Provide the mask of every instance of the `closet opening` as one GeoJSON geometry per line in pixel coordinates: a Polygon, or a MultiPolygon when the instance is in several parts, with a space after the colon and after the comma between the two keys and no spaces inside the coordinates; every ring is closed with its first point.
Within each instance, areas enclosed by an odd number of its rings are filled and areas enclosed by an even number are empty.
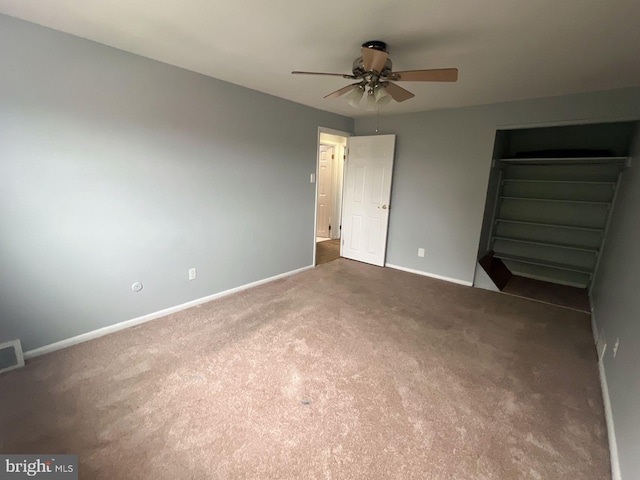
{"type": "Polygon", "coordinates": [[[620,178],[629,163],[630,148],[639,122],[614,122],[609,123],[503,130],[496,131],[492,169],[490,176],[474,286],[537,300],[583,311],[590,312],[590,288],[597,273],[601,252],[605,242],[620,178]]]}

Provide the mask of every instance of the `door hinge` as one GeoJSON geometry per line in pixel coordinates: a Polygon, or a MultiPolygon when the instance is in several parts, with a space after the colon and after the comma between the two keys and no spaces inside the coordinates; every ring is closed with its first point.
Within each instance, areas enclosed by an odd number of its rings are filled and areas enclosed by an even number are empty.
{"type": "Polygon", "coordinates": [[[329,225],[328,230],[331,231],[331,225],[329,225]]]}
{"type": "Polygon", "coordinates": [[[332,153],[331,159],[333,160],[335,157],[334,153],[333,155],[332,153]]]}

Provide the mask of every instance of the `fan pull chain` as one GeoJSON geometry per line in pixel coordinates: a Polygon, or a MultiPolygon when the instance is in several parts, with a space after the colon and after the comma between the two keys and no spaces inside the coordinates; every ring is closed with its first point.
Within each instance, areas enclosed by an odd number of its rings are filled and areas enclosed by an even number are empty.
{"type": "Polygon", "coordinates": [[[377,111],[376,122],[376,128],[375,132],[378,133],[379,125],[379,113],[380,109],[378,107],[377,111]]]}

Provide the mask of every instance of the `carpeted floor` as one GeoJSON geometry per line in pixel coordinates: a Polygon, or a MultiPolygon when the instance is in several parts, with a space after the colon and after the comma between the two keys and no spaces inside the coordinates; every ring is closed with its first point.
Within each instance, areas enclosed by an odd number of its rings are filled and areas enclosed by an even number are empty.
{"type": "Polygon", "coordinates": [[[513,275],[502,291],[514,295],[537,300],[586,312],[590,312],[590,303],[588,293],[586,288],[579,288],[551,283],[544,281],[513,275]]]}
{"type": "Polygon", "coordinates": [[[316,243],[316,265],[319,265],[330,262],[339,258],[340,258],[340,239],[334,239],[332,240],[328,240],[316,243]]]}
{"type": "Polygon", "coordinates": [[[588,315],[511,296],[460,286],[403,272],[340,259],[299,274],[30,361],[26,367],[0,376],[0,450],[4,453],[77,453],[81,479],[530,479],[610,479],[608,449],[595,354],[588,315]]]}

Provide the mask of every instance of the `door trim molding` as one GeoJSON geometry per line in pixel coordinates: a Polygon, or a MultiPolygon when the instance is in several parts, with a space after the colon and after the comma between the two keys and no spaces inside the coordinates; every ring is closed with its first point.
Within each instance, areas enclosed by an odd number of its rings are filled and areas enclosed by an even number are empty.
{"type": "Polygon", "coordinates": [[[320,137],[322,133],[346,137],[350,137],[354,135],[354,133],[347,132],[333,129],[328,127],[318,126],[316,146],[315,182],[314,197],[314,212],[313,225],[312,248],[312,266],[316,267],[316,235],[317,221],[318,199],[318,185],[319,163],[320,159],[319,158],[320,137]]]}

